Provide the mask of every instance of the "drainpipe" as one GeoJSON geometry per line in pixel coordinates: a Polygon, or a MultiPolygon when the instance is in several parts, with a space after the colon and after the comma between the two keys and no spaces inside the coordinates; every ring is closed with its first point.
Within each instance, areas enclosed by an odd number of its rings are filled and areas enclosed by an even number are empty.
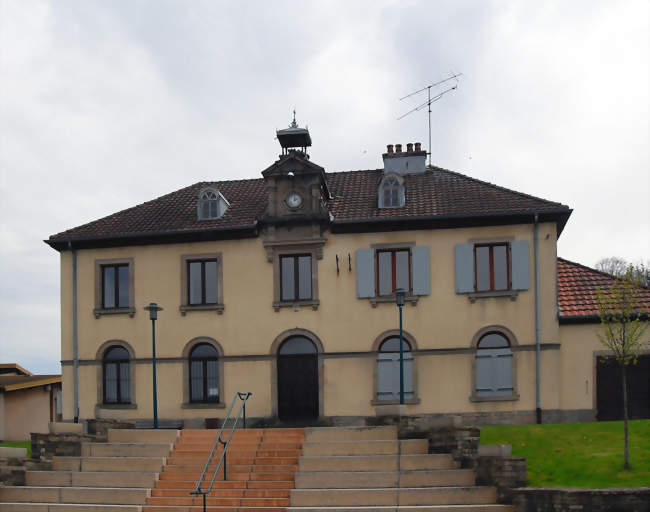
{"type": "Polygon", "coordinates": [[[540,301],[539,278],[538,247],[538,214],[534,214],[534,275],[535,297],[535,333],[536,355],[535,380],[536,386],[536,418],[537,424],[542,424],[541,393],[541,355],[540,332],[540,301]]]}
{"type": "Polygon", "coordinates": [[[73,303],[72,307],[73,335],[73,377],[74,399],[74,423],[79,423],[79,403],[78,384],[79,380],[78,371],[79,364],[78,351],[78,309],[77,302],[78,298],[77,291],[77,255],[76,250],[73,249],[70,241],[68,246],[72,253],[72,283],[73,303]]]}

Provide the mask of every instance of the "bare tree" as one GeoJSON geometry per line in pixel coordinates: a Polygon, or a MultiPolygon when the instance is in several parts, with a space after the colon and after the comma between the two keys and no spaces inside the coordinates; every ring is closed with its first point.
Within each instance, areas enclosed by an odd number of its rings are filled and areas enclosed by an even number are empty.
{"type": "Polygon", "coordinates": [[[624,276],[630,269],[635,277],[639,278],[640,284],[646,287],[650,287],[650,261],[644,262],[642,261],[632,264],[621,258],[617,257],[606,257],[608,258],[603,258],[596,263],[595,268],[600,271],[619,277],[624,276]]]}
{"type": "Polygon", "coordinates": [[[596,269],[609,274],[616,276],[621,276],[625,274],[628,268],[628,262],[622,258],[616,257],[606,257],[608,258],[603,258],[598,261],[595,266],[596,269]]]}
{"type": "Polygon", "coordinates": [[[650,345],[650,341],[644,337],[648,326],[648,313],[643,311],[641,304],[642,281],[640,277],[635,275],[634,268],[630,266],[624,275],[616,278],[612,285],[607,289],[598,289],[596,299],[603,332],[598,334],[601,341],[612,353],[611,357],[617,362],[621,371],[623,399],[624,439],[624,468],[629,470],[628,396],[627,389],[627,365],[635,365],[641,350],[650,345]]]}

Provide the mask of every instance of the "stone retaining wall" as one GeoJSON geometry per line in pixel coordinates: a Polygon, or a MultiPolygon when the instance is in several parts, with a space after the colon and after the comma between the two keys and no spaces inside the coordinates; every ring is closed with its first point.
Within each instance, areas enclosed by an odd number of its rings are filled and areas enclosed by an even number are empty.
{"type": "Polygon", "coordinates": [[[99,440],[96,435],[67,433],[57,434],[49,434],[31,433],[31,450],[32,458],[37,459],[50,459],[54,456],[81,456],[81,444],[84,442],[96,442],[99,440]]]}
{"type": "Polygon", "coordinates": [[[601,489],[564,489],[542,488],[520,488],[512,490],[513,503],[517,512],[650,512],[650,486],[641,488],[601,489]]]}
{"type": "Polygon", "coordinates": [[[488,485],[497,487],[497,499],[499,503],[512,503],[513,499],[513,489],[521,487],[526,485],[526,458],[522,457],[500,456],[483,456],[479,455],[476,460],[476,483],[479,485],[488,485]]]}

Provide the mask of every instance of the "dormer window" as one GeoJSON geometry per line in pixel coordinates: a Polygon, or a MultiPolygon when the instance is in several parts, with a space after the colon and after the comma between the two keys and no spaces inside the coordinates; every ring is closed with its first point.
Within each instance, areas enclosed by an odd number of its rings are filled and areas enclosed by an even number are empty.
{"type": "Polygon", "coordinates": [[[405,203],[405,195],[403,178],[396,174],[391,173],[384,176],[381,181],[379,186],[378,201],[379,208],[392,208],[403,207],[405,203]]]}
{"type": "Polygon", "coordinates": [[[212,220],[220,218],[225,212],[229,206],[228,202],[222,194],[213,188],[205,188],[200,191],[197,206],[198,220],[212,220]]]}

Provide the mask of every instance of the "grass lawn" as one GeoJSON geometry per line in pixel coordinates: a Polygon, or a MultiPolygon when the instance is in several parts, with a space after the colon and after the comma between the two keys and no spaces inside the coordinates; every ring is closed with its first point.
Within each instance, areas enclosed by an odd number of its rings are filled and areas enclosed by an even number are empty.
{"type": "Polygon", "coordinates": [[[27,457],[31,457],[31,442],[29,441],[16,441],[14,442],[0,442],[0,447],[16,447],[27,448],[27,457]]]}
{"type": "Polygon", "coordinates": [[[512,444],[514,456],[527,457],[527,480],[530,487],[560,487],[593,488],[650,486],[650,420],[634,420],[629,422],[630,432],[630,471],[623,470],[624,433],[622,421],[566,424],[487,426],[481,428],[481,444],[512,444]]]}

